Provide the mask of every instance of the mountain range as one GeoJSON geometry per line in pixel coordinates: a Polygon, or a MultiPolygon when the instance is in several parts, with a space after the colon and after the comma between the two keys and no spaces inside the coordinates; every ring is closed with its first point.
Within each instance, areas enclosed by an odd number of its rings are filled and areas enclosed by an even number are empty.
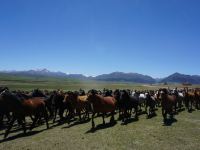
{"type": "Polygon", "coordinates": [[[114,72],[109,74],[105,74],[99,75],[95,77],[88,77],[81,74],[68,74],[61,72],[53,72],[46,69],[36,69],[38,70],[19,71],[0,71],[1,75],[3,73],[4,75],[7,74],[19,76],[41,76],[46,77],[44,76],[51,77],[58,77],[74,79],[85,80],[94,80],[103,81],[126,82],[145,83],[151,84],[158,83],[183,83],[200,84],[200,76],[198,75],[188,75],[177,73],[172,74],[165,78],[160,79],[158,78],[154,78],[150,76],[136,73],[130,73],[118,72],[114,72]]]}

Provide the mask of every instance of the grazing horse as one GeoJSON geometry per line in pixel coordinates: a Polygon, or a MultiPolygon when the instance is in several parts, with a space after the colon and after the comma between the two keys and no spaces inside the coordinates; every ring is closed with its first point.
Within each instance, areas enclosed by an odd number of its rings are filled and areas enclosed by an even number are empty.
{"type": "MultiPolygon", "coordinates": [[[[174,106],[176,109],[176,105],[175,107],[177,99],[175,95],[169,95],[167,91],[167,89],[161,89],[159,90],[160,92],[160,96],[161,102],[162,112],[164,123],[166,123],[167,115],[168,113],[170,116],[172,120],[173,117],[173,110],[174,106]]],[[[175,111],[176,113],[176,110],[175,111]]]]}
{"type": "Polygon", "coordinates": [[[22,126],[25,134],[26,130],[25,123],[25,117],[27,116],[31,116],[31,115],[35,116],[35,117],[32,124],[30,128],[31,130],[35,127],[35,123],[36,123],[40,116],[43,116],[46,122],[47,129],[48,127],[49,129],[48,121],[48,117],[46,109],[44,100],[41,98],[33,98],[25,100],[21,99],[20,99],[15,95],[9,92],[10,91],[5,91],[0,94],[0,99],[1,105],[0,113],[2,113],[2,111],[12,112],[13,114],[13,116],[11,120],[5,133],[4,137],[5,139],[8,135],[15,121],[18,120],[18,121],[22,126]]]}
{"type": "Polygon", "coordinates": [[[111,117],[110,122],[113,123],[114,121],[114,115],[116,107],[116,101],[114,97],[104,97],[100,95],[97,94],[96,91],[92,90],[91,93],[88,94],[88,101],[91,105],[92,115],[92,129],[94,129],[95,125],[94,121],[94,117],[96,113],[102,113],[103,123],[104,125],[105,123],[104,117],[106,113],[111,113],[111,117]]]}

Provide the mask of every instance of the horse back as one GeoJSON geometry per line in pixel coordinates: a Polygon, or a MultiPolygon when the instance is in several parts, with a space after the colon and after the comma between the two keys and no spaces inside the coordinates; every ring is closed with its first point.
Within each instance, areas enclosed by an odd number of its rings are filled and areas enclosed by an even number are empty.
{"type": "Polygon", "coordinates": [[[23,109],[27,115],[30,114],[37,113],[37,111],[42,111],[40,110],[44,109],[46,104],[45,103],[45,99],[41,97],[33,97],[35,98],[31,98],[23,101],[22,103],[23,109]]]}
{"type": "Polygon", "coordinates": [[[106,113],[107,112],[111,112],[115,110],[116,105],[116,101],[114,97],[109,97],[111,96],[106,97],[98,96],[95,101],[94,101],[92,105],[93,105],[93,108],[95,112],[102,112],[106,113]]]}

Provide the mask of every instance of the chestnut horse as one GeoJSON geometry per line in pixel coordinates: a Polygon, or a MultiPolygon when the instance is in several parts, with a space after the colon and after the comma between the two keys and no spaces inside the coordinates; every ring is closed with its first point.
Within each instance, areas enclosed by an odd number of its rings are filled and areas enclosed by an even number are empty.
{"type": "Polygon", "coordinates": [[[40,117],[41,116],[43,116],[46,122],[47,129],[48,127],[49,129],[48,121],[48,117],[46,109],[45,102],[43,99],[44,98],[33,98],[25,100],[21,99],[20,99],[15,95],[9,92],[9,91],[5,91],[0,94],[0,104],[1,102],[0,109],[0,113],[8,112],[12,112],[13,114],[12,118],[5,133],[4,137],[5,139],[8,135],[15,121],[18,120],[18,121],[22,126],[25,134],[26,130],[25,121],[25,116],[29,116],[33,115],[34,116],[34,120],[30,128],[31,131],[35,126],[35,124],[40,117]]]}
{"type": "Polygon", "coordinates": [[[103,123],[104,125],[105,123],[104,117],[106,113],[111,113],[111,116],[110,123],[114,123],[114,115],[116,107],[116,101],[114,97],[109,97],[111,96],[105,97],[104,97],[100,95],[98,95],[93,89],[88,95],[88,100],[91,105],[92,113],[92,129],[94,129],[95,125],[94,121],[94,117],[96,113],[102,113],[103,123]]]}

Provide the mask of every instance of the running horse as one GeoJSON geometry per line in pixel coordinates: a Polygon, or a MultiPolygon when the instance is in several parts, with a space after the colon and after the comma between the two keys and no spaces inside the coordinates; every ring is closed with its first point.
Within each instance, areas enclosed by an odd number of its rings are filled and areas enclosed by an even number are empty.
{"type": "Polygon", "coordinates": [[[116,107],[116,102],[115,98],[110,96],[104,97],[98,94],[97,93],[95,90],[91,90],[89,94],[88,93],[88,97],[87,99],[90,104],[91,104],[92,116],[92,129],[94,129],[95,125],[94,121],[94,117],[96,113],[102,113],[103,123],[104,124],[105,124],[104,115],[105,117],[106,113],[111,113],[111,116],[110,123],[114,123],[114,115],[116,107]]]}
{"type": "Polygon", "coordinates": [[[163,118],[163,122],[166,123],[167,115],[168,114],[169,114],[171,119],[173,118],[173,108],[175,107],[175,113],[176,111],[176,107],[177,97],[174,95],[169,95],[167,91],[167,89],[163,88],[165,89],[161,89],[159,90],[161,102],[162,112],[163,118]]]}
{"type": "MultiPolygon", "coordinates": [[[[2,108],[3,105],[1,99],[0,102],[0,129],[2,127],[3,123],[4,116],[6,116],[8,121],[9,122],[11,118],[9,110],[6,110],[3,106],[2,108]]],[[[10,90],[6,87],[0,87],[0,93],[1,93],[6,90],[10,90]]]]}
{"type": "Polygon", "coordinates": [[[15,121],[18,120],[18,122],[22,125],[24,132],[25,133],[26,133],[25,118],[26,116],[30,116],[33,115],[34,117],[33,123],[31,125],[30,130],[32,130],[35,126],[36,123],[41,116],[43,116],[46,122],[47,129],[48,127],[49,129],[48,120],[48,115],[46,110],[45,101],[44,102],[43,98],[32,98],[24,100],[25,99],[19,99],[18,97],[7,90],[4,90],[0,95],[0,114],[6,112],[12,112],[13,114],[12,118],[4,135],[4,137],[5,139],[8,135],[15,121]]]}

